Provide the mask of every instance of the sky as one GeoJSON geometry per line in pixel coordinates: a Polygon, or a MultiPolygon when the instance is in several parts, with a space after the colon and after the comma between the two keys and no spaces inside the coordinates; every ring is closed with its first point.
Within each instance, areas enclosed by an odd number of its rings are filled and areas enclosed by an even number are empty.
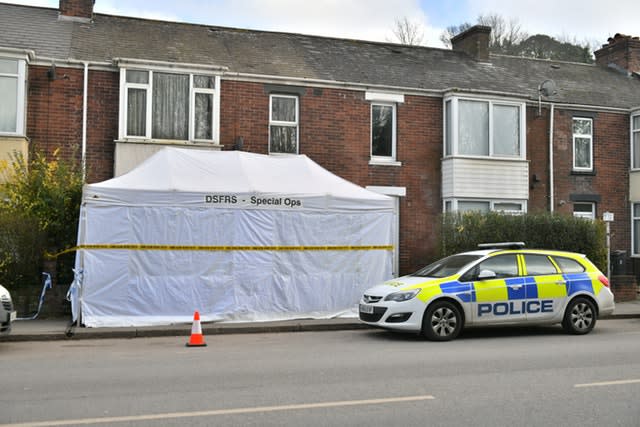
{"type": "MultiPolygon", "coordinates": [[[[95,0],[94,12],[116,15],[259,30],[299,33],[333,37],[379,41],[397,41],[392,32],[396,20],[405,18],[419,29],[423,45],[434,47],[444,47],[439,39],[446,26],[457,25],[465,22],[476,23],[478,15],[499,14],[507,21],[515,20],[523,31],[531,35],[544,34],[594,46],[605,44],[608,38],[618,33],[640,36],[640,0],[617,0],[613,8],[609,2],[586,0],[539,0],[533,1],[511,0],[315,0],[173,0],[95,0]]],[[[0,0],[2,2],[58,8],[58,0],[0,0]]]]}

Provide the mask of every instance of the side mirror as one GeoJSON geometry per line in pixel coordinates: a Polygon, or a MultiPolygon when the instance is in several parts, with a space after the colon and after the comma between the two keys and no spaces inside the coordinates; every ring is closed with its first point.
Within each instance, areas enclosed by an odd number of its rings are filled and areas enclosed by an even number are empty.
{"type": "Polygon", "coordinates": [[[478,276],[478,279],[481,280],[494,279],[497,277],[496,273],[490,270],[481,270],[478,276]]]}

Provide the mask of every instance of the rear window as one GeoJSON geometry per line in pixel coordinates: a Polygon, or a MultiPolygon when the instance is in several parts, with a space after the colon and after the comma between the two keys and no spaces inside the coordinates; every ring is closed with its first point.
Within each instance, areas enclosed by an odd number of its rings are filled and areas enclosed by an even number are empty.
{"type": "Polygon", "coordinates": [[[558,273],[555,267],[547,255],[543,255],[529,254],[525,254],[524,256],[526,267],[527,275],[549,275],[558,273]]]}
{"type": "Polygon", "coordinates": [[[584,266],[575,260],[573,259],[562,257],[554,257],[554,260],[561,269],[563,273],[580,273],[585,271],[584,266]]]}

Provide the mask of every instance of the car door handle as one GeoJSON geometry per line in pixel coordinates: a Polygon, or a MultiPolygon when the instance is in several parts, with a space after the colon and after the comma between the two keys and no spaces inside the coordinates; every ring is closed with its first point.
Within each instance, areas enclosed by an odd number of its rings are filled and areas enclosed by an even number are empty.
{"type": "Polygon", "coordinates": [[[553,282],[557,285],[566,285],[566,281],[555,281],[557,282],[553,282]]]}
{"type": "Polygon", "coordinates": [[[515,290],[517,290],[521,288],[522,288],[523,285],[513,285],[509,286],[509,287],[515,290]]]}

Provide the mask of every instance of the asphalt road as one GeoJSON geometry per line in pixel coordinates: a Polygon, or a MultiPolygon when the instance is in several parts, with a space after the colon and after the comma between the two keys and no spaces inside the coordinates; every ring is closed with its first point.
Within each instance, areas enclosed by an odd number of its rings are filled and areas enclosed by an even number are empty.
{"type": "Polygon", "coordinates": [[[39,342],[0,342],[0,425],[41,426],[103,425],[110,426],[462,426],[530,425],[535,426],[640,426],[640,319],[600,320],[594,331],[586,336],[566,336],[559,327],[469,330],[454,342],[436,343],[377,330],[208,336],[205,348],[185,348],[185,337],[39,342]]]}

